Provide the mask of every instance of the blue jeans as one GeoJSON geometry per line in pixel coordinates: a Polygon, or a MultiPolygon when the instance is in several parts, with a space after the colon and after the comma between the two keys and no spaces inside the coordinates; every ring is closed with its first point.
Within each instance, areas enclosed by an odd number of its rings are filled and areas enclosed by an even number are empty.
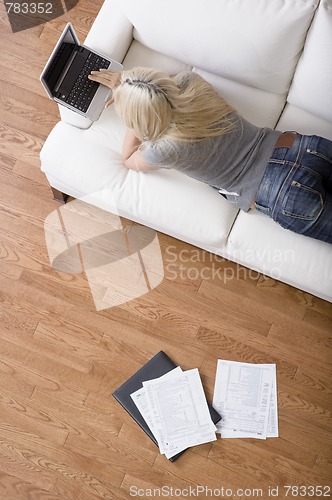
{"type": "Polygon", "coordinates": [[[298,133],[291,148],[283,147],[275,148],[267,166],[256,196],[255,205],[257,210],[269,216],[283,227],[297,233],[327,242],[332,243],[332,141],[316,136],[305,136],[298,133]]]}

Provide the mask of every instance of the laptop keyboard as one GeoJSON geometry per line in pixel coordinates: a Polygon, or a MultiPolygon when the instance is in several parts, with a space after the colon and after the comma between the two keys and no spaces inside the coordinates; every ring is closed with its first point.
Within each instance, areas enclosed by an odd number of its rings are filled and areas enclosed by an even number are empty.
{"type": "Polygon", "coordinates": [[[93,71],[103,68],[105,69],[109,67],[109,61],[98,55],[93,53],[90,53],[84,64],[84,65],[78,77],[65,102],[69,104],[82,112],[86,112],[98,88],[99,84],[88,79],[88,75],[93,71]]]}

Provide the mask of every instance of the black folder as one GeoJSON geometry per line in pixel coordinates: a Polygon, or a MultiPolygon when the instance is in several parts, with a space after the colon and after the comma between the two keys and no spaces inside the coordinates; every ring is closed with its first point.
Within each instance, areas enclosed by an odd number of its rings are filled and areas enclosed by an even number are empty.
{"type": "MultiPolygon", "coordinates": [[[[175,363],[162,351],[160,351],[139,370],[133,375],[122,385],[112,393],[115,398],[154,442],[158,447],[158,444],[156,440],[144,419],[133,401],[130,395],[142,387],[142,383],[146,381],[158,378],[172,370],[176,367],[175,363]]],[[[221,417],[211,405],[208,405],[211,417],[215,425],[221,419],[221,417]]],[[[176,460],[183,452],[183,451],[168,459],[172,462],[176,460]]]]}

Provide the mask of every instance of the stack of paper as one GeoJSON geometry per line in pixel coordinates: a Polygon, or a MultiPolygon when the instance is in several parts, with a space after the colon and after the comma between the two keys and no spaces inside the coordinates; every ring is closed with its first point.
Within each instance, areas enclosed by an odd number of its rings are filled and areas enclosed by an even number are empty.
{"type": "Polygon", "coordinates": [[[221,434],[221,438],[254,438],[265,439],[269,437],[278,437],[277,393],[276,376],[276,364],[253,364],[218,360],[213,402],[214,408],[222,415],[222,419],[217,425],[217,433],[221,434]]]}
{"type": "Polygon", "coordinates": [[[130,395],[151,430],[158,443],[161,453],[170,458],[189,447],[216,440],[216,427],[211,419],[199,373],[197,369],[183,371],[178,367],[159,378],[143,382],[142,388],[130,395]]]}

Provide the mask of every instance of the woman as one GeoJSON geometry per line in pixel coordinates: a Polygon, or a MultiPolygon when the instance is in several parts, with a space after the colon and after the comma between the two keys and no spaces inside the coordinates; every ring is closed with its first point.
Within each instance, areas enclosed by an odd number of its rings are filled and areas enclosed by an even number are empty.
{"type": "Polygon", "coordinates": [[[295,132],[282,132],[254,126],[239,115],[202,77],[192,72],[184,72],[174,76],[148,68],[135,68],[118,74],[105,70],[92,72],[89,78],[113,89],[113,95],[108,105],[114,101],[117,112],[127,126],[127,131],[123,147],[123,161],[128,168],[146,172],[162,167],[176,169],[217,189],[239,208],[246,211],[252,206],[272,218],[285,228],[332,244],[332,141],[316,136],[304,136],[295,132]]]}

